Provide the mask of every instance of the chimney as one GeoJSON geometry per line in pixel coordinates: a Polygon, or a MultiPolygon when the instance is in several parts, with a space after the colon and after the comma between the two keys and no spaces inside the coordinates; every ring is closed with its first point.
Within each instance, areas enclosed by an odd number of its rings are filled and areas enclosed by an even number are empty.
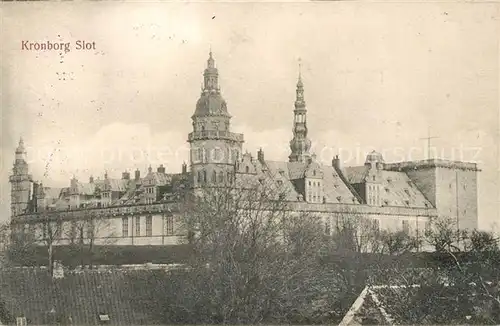
{"type": "Polygon", "coordinates": [[[182,168],[182,174],[187,174],[187,164],[184,162],[183,161],[182,168]]]}
{"type": "Polygon", "coordinates": [[[257,154],[258,154],[257,156],[258,160],[262,163],[264,163],[264,153],[262,149],[263,148],[260,148],[257,154]]]}
{"type": "Polygon", "coordinates": [[[93,176],[90,176],[89,179],[89,183],[93,183],[94,181],[94,180],[93,176]]]}
{"type": "Polygon", "coordinates": [[[139,181],[140,177],[140,173],[139,169],[136,169],[135,174],[135,181],[139,181]]]}
{"type": "Polygon", "coordinates": [[[163,165],[162,163],[157,169],[158,174],[159,173],[163,173],[164,175],[165,171],[166,171],[164,166],[163,165]]]}
{"type": "Polygon", "coordinates": [[[130,178],[130,173],[126,171],[122,173],[122,179],[125,180],[129,180],[130,178]]]}

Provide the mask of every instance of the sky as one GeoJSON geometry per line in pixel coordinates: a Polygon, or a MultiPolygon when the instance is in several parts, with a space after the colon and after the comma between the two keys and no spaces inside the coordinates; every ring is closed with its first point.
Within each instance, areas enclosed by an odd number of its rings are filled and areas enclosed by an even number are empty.
{"type": "Polygon", "coordinates": [[[339,154],[344,166],[362,165],[367,152],[376,149],[388,162],[427,159],[427,138],[430,128],[432,157],[476,162],[481,170],[479,178],[479,201],[480,227],[488,229],[500,222],[499,169],[499,6],[493,3],[411,2],[352,2],[283,3],[199,3],[115,2],[3,3],[1,10],[1,108],[2,120],[0,194],[0,220],[9,220],[10,187],[8,180],[17,143],[23,137],[33,178],[47,186],[68,186],[72,175],[85,182],[91,176],[102,179],[105,171],[112,177],[120,177],[122,172],[164,164],[171,173],[180,171],[182,162],[188,161],[187,135],[192,129],[190,117],[194,112],[210,47],[219,69],[221,90],[232,116],[231,131],[244,133],[246,150],[254,154],[262,147],[268,160],[287,160],[292,132],[293,106],[300,59],[307,106],[309,134],[318,160],[330,165],[333,156],[339,154]],[[70,42],[70,51],[39,51],[22,49],[22,42],[70,42]],[[96,45],[89,50],[76,50],[77,40],[96,45]]]}

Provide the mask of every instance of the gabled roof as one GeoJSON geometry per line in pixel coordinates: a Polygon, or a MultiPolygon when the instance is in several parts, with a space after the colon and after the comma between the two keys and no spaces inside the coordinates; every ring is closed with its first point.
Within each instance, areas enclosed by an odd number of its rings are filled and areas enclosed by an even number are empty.
{"type": "Polygon", "coordinates": [[[85,271],[66,271],[64,277],[60,279],[54,279],[50,277],[46,269],[25,267],[6,270],[0,270],[0,302],[4,304],[6,310],[12,319],[23,316],[27,318],[29,325],[38,325],[49,324],[52,318],[60,319],[64,325],[71,319],[73,325],[98,325],[99,314],[107,314],[110,318],[110,324],[122,325],[156,324],[155,313],[149,305],[139,304],[134,301],[139,292],[146,297],[155,290],[148,287],[146,282],[138,286],[131,281],[131,276],[149,273],[153,271],[144,270],[129,271],[125,270],[85,271]]]}
{"type": "Polygon", "coordinates": [[[348,186],[343,182],[341,178],[332,166],[323,165],[322,167],[324,174],[323,181],[324,179],[324,192],[326,196],[326,202],[329,203],[359,203],[352,199],[357,197],[352,193],[348,186]]]}
{"type": "Polygon", "coordinates": [[[388,206],[393,206],[426,207],[432,208],[432,205],[425,197],[407,175],[405,172],[386,171],[382,171],[383,180],[382,181],[382,187],[380,195],[383,205],[386,200],[388,206]]]}
{"type": "Polygon", "coordinates": [[[123,192],[127,190],[127,188],[128,182],[131,180],[121,179],[107,179],[107,180],[109,183],[111,190],[112,191],[123,192]]]}
{"type": "Polygon", "coordinates": [[[157,172],[150,172],[145,176],[143,180],[154,180],[154,184],[157,185],[161,186],[170,183],[171,179],[171,175],[163,173],[157,172]]]}
{"type": "MultiPolygon", "coordinates": [[[[417,207],[428,207],[430,208],[434,206],[427,200],[423,194],[411,180],[405,172],[381,170],[382,179],[380,193],[380,197],[383,205],[388,206],[417,207]]],[[[347,179],[351,184],[364,183],[370,167],[364,166],[357,166],[355,167],[349,167],[345,168],[345,174],[347,179]]]]}
{"type": "Polygon", "coordinates": [[[352,167],[347,167],[344,169],[344,173],[347,179],[351,184],[355,184],[364,182],[365,179],[368,172],[368,168],[364,166],[356,166],[352,167]]]}
{"type": "Polygon", "coordinates": [[[62,191],[65,188],[47,187],[43,187],[44,197],[44,198],[54,200],[58,200],[56,199],[60,198],[62,191]]]}

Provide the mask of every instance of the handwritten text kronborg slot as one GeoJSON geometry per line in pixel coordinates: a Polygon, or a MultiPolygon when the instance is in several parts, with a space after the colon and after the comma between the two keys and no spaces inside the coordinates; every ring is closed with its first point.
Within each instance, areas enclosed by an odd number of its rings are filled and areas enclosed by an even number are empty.
{"type": "Polygon", "coordinates": [[[78,40],[73,43],[69,42],[52,42],[50,41],[34,42],[27,40],[22,40],[21,43],[21,50],[28,51],[59,51],[70,52],[73,47],[76,50],[96,50],[96,42],[92,41],[78,40]]]}

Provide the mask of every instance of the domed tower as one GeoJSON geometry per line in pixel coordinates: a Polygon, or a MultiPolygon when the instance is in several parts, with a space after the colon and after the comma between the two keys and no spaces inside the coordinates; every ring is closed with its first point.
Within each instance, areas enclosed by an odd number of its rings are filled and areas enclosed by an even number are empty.
{"type": "Polygon", "coordinates": [[[21,138],[15,153],[15,161],[13,167],[13,172],[9,179],[11,186],[11,216],[13,217],[25,213],[28,207],[31,196],[32,181],[32,177],[29,173],[28,166],[26,159],[26,152],[23,139],[21,138]]]}
{"type": "Polygon", "coordinates": [[[209,184],[219,184],[231,180],[235,162],[237,161],[242,150],[243,139],[243,135],[230,132],[230,121],[231,117],[227,109],[227,104],[221,94],[218,79],[218,72],[211,51],[207,62],[207,66],[204,72],[204,81],[200,97],[196,105],[196,109],[192,119],[193,130],[188,137],[188,141],[190,144],[190,163],[194,187],[209,184]]]}
{"type": "Polygon", "coordinates": [[[290,142],[291,153],[289,156],[289,162],[310,162],[311,158],[309,151],[311,147],[311,142],[307,136],[308,132],[306,120],[306,116],[307,112],[304,97],[304,87],[302,82],[301,73],[299,67],[299,75],[296,90],[296,97],[294,114],[293,138],[290,142]]]}

